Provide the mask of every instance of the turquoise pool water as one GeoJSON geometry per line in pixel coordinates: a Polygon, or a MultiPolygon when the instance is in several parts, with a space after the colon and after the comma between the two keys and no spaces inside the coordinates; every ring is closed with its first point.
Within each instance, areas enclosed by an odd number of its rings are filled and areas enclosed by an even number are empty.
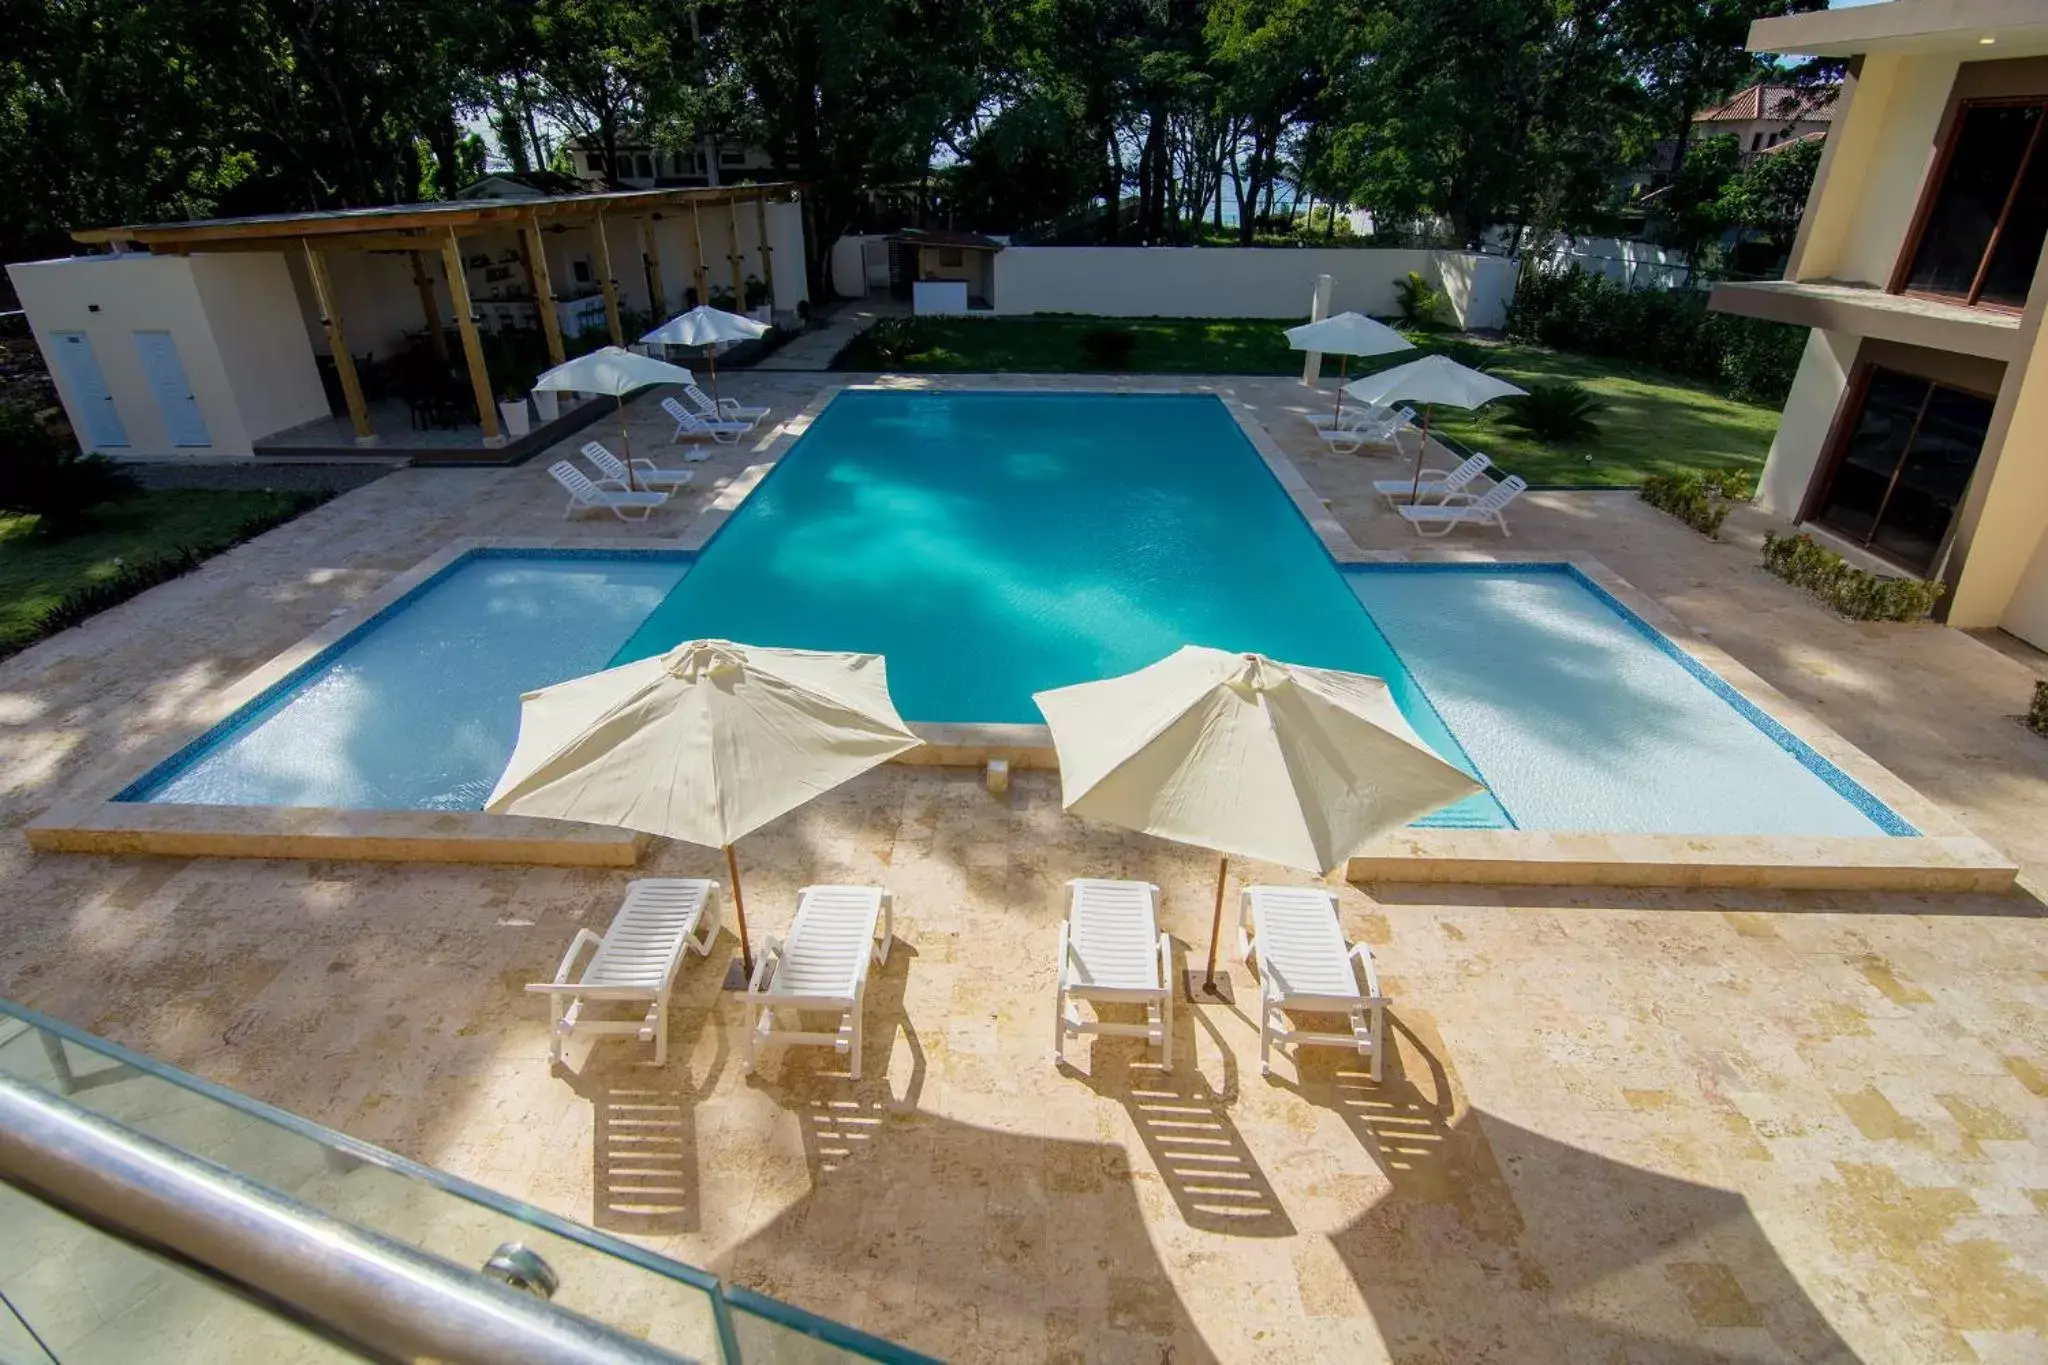
{"type": "Polygon", "coordinates": [[[641,552],[483,552],[462,560],[129,788],[123,799],[231,804],[477,809],[513,748],[520,692],[711,635],[770,645],[882,652],[899,709],[912,722],[1039,722],[1032,692],[1139,668],[1190,642],[1382,676],[1423,740],[1492,789],[1426,819],[1424,825],[1772,833],[1911,833],[1902,822],[1576,574],[1560,566],[1504,572],[1340,570],[1219,401],[1207,396],[855,392],[840,395],[698,556],[641,552]]]}

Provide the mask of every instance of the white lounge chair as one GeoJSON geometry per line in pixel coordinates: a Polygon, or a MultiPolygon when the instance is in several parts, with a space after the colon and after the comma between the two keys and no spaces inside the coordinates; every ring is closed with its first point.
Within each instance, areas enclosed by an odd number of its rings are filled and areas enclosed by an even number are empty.
{"type": "Polygon", "coordinates": [[[670,495],[665,491],[637,490],[600,485],[565,459],[549,466],[549,474],[570,493],[565,519],[580,510],[595,508],[610,510],[623,521],[643,521],[667,501],[670,495]],[[637,516],[628,514],[636,510],[637,516]]]}
{"type": "Polygon", "coordinates": [[[1352,454],[1365,445],[1390,445],[1398,448],[1400,432],[1412,425],[1409,414],[1398,410],[1357,425],[1342,425],[1318,430],[1318,434],[1335,454],[1352,454]]]}
{"type": "Polygon", "coordinates": [[[630,472],[627,464],[600,442],[592,441],[583,445],[581,453],[599,473],[602,481],[616,483],[623,487],[664,488],[671,490],[690,484],[695,479],[694,471],[662,469],[644,457],[632,457],[630,472]]]}
{"type": "Polygon", "coordinates": [[[1396,414],[1413,415],[1406,407],[1390,409],[1368,404],[1355,404],[1334,412],[1317,412],[1306,415],[1307,422],[1318,431],[1383,423],[1396,414]]]}
{"type": "Polygon", "coordinates": [[[1157,886],[1141,882],[1078,878],[1068,883],[1072,896],[1068,918],[1061,927],[1057,976],[1054,1061],[1064,1063],[1064,1043],[1070,1035],[1094,1034],[1139,1037],[1160,1048],[1162,1069],[1172,1070],[1173,991],[1170,938],[1156,927],[1157,886]],[[1147,1010],[1144,1024],[1085,1020],[1071,1002],[1143,1004],[1147,1010]]]}
{"type": "Polygon", "coordinates": [[[1511,534],[1503,516],[1504,509],[1528,487],[1520,476],[1510,475],[1479,496],[1467,491],[1451,494],[1440,503],[1420,506],[1398,505],[1395,509],[1423,536],[1443,536],[1460,524],[1494,522],[1505,537],[1511,534]]]}
{"type": "Polygon", "coordinates": [[[686,408],[672,396],[661,399],[661,406],[676,423],[672,444],[686,437],[697,438],[710,437],[723,444],[734,444],[753,429],[750,423],[735,421],[714,421],[686,408]]]}
{"type": "Polygon", "coordinates": [[[828,1046],[849,1055],[852,1079],[860,1079],[862,1060],[862,1010],[869,966],[886,962],[893,933],[893,900],[890,892],[878,887],[830,885],[803,888],[787,939],[770,937],[762,948],[744,999],[746,1033],[744,1071],[753,1073],[758,1046],[769,1044],[828,1046]],[[790,1021],[798,1027],[783,1027],[777,1012],[835,1012],[841,1021],[834,1032],[803,1031],[800,1017],[790,1021]]]}
{"type": "Polygon", "coordinates": [[[1323,1045],[1350,1048],[1369,1060],[1372,1080],[1381,1080],[1386,998],[1381,994],[1370,949],[1364,944],[1346,947],[1333,895],[1313,888],[1253,885],[1240,894],[1240,955],[1255,964],[1260,984],[1261,1072],[1270,1073],[1273,1046],[1323,1045]],[[1287,1011],[1348,1015],[1350,1033],[1321,1032],[1293,1028],[1287,1011]]]}
{"type": "Polygon", "coordinates": [[[1426,468],[1421,470],[1419,486],[1415,478],[1375,480],[1372,487],[1392,504],[1403,504],[1415,500],[1427,499],[1438,501],[1462,491],[1493,464],[1484,453],[1475,453],[1452,470],[1426,468]]]}
{"type": "Polygon", "coordinates": [[[729,397],[713,398],[695,385],[684,385],[684,394],[696,408],[700,416],[712,421],[745,422],[751,430],[770,414],[771,410],[768,406],[746,406],[729,397]]]}
{"type": "Polygon", "coordinates": [[[686,948],[707,956],[719,930],[718,883],[707,879],[637,879],[629,884],[624,901],[602,938],[587,928],[578,930],[552,982],[526,985],[526,991],[551,996],[551,1061],[560,1062],[564,1040],[578,1029],[597,1034],[631,1034],[655,1044],[655,1064],[666,1063],[667,1008],[674,979],[686,948]],[[646,1017],[639,1022],[588,1020],[581,1017],[588,1003],[647,1001],[646,1017]],[[587,943],[596,949],[579,976],[574,976],[577,957],[587,943]]]}

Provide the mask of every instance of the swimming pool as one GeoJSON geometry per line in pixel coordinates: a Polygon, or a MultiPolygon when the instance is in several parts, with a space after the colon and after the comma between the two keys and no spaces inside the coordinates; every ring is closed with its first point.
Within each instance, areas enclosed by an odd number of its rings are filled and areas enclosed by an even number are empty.
{"type": "Polygon", "coordinates": [[[1380,675],[1424,741],[1491,789],[1422,822],[1435,827],[1642,830],[1673,833],[1912,834],[1911,827],[1587,580],[1562,565],[1476,573],[1422,566],[1339,568],[1219,400],[1207,396],[856,392],[841,393],[701,552],[478,552],[449,567],[121,793],[122,801],[477,810],[513,745],[519,692],[705,636],[886,654],[897,706],[911,722],[1037,723],[1032,692],[1142,667],[1188,642],[1380,675]]]}

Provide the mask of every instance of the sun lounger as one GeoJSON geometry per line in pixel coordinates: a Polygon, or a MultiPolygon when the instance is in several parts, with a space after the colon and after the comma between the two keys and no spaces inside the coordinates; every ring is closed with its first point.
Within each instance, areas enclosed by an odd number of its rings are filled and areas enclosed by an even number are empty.
{"type": "Polygon", "coordinates": [[[772,1044],[828,1046],[849,1056],[852,1079],[860,1079],[862,1060],[862,1010],[869,965],[886,962],[893,931],[893,896],[883,888],[863,886],[815,886],[801,889],[796,914],[786,939],[771,936],[764,944],[744,998],[746,1034],[744,1068],[751,1075],[758,1046],[772,1044]],[[803,1031],[799,1014],[804,1011],[837,1013],[840,1023],[834,1032],[803,1031]],[[789,1012],[794,1027],[785,1027],[779,1012],[789,1012]]]}
{"type": "Polygon", "coordinates": [[[1351,1048],[1370,1061],[1372,1080],[1381,1080],[1385,998],[1381,994],[1371,953],[1364,943],[1346,948],[1333,895],[1313,888],[1256,885],[1243,889],[1240,907],[1240,951],[1246,960],[1255,962],[1260,985],[1261,1072],[1270,1073],[1273,1046],[1319,1045],[1351,1048]],[[1350,1033],[1322,1032],[1294,1028],[1287,1011],[1348,1015],[1350,1033]]]}
{"type": "Polygon", "coordinates": [[[1140,882],[1076,878],[1068,884],[1073,894],[1068,917],[1061,927],[1056,990],[1055,1063],[1064,1063],[1064,1043],[1070,1035],[1094,1034],[1139,1037],[1160,1048],[1162,1069],[1172,1070],[1172,985],[1170,939],[1156,927],[1157,886],[1140,882]],[[1147,1016],[1144,1023],[1084,1021],[1072,1002],[1144,1004],[1147,1016]]]}
{"type": "Polygon", "coordinates": [[[1470,456],[1454,469],[1446,470],[1429,468],[1421,469],[1419,487],[1415,478],[1375,480],[1373,486],[1376,492],[1394,504],[1406,504],[1412,499],[1438,501],[1461,492],[1492,464],[1489,457],[1482,453],[1470,456]]]}
{"type": "Polygon", "coordinates": [[[1374,420],[1356,425],[1344,425],[1318,429],[1318,434],[1335,454],[1352,454],[1365,445],[1390,445],[1398,447],[1400,432],[1412,424],[1409,415],[1401,410],[1383,414],[1374,420]]]}
{"type": "Polygon", "coordinates": [[[620,485],[673,490],[694,481],[694,471],[661,469],[644,457],[632,458],[630,474],[627,464],[600,442],[590,441],[581,448],[581,453],[599,473],[602,480],[620,485]]]}
{"type": "Polygon", "coordinates": [[[552,1014],[550,1060],[560,1062],[564,1040],[578,1029],[597,1034],[631,1034],[655,1044],[655,1064],[666,1063],[668,999],[685,949],[707,956],[719,930],[718,883],[707,879],[638,879],[629,884],[625,899],[602,938],[585,927],[577,932],[552,982],[526,985],[526,992],[549,994],[552,1014]],[[649,1005],[644,1019],[633,1023],[583,1019],[585,1006],[597,1002],[643,1002],[649,1005]],[[587,944],[596,950],[579,975],[575,975],[577,957],[587,944]]]}
{"type": "Polygon", "coordinates": [[[737,421],[711,420],[685,407],[672,396],[661,399],[661,407],[676,423],[672,444],[686,437],[697,438],[709,437],[723,444],[734,444],[753,429],[750,423],[737,421]]]}
{"type": "Polygon", "coordinates": [[[572,516],[579,510],[592,508],[609,509],[622,520],[644,520],[667,501],[670,495],[662,491],[627,489],[623,487],[602,486],[567,461],[558,461],[549,467],[549,474],[570,493],[565,518],[572,516]],[[636,510],[637,516],[628,514],[636,510]]]}
{"type": "Polygon", "coordinates": [[[1336,412],[1319,412],[1308,414],[1306,419],[1310,425],[1320,431],[1349,427],[1368,426],[1385,422],[1395,415],[1410,415],[1406,409],[1391,409],[1365,404],[1354,404],[1336,412]]]}
{"type": "Polygon", "coordinates": [[[736,399],[723,397],[715,399],[693,384],[684,386],[684,394],[696,408],[700,416],[710,421],[742,422],[752,429],[770,414],[771,410],[768,406],[748,406],[740,404],[736,399]]]}
{"type": "Polygon", "coordinates": [[[1451,494],[1438,504],[1416,506],[1400,505],[1395,508],[1423,536],[1443,536],[1460,524],[1494,522],[1505,537],[1511,534],[1504,519],[1503,510],[1528,487],[1521,477],[1511,475],[1478,496],[1469,491],[1451,494]]]}

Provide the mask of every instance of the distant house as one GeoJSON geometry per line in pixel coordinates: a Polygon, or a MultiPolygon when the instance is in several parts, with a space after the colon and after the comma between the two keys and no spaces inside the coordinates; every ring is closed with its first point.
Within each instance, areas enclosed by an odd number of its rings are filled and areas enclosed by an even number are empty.
{"type": "Polygon", "coordinates": [[[1759,486],[1758,504],[1853,558],[1946,583],[1945,620],[1958,628],[1998,628],[2048,649],[2048,211],[2048,7],[1991,0],[1894,0],[1888,3],[1762,19],[1749,32],[1752,51],[1851,59],[1817,175],[1782,280],[1718,283],[1711,308],[1811,328],[1759,486]]]}
{"type": "Polygon", "coordinates": [[[570,164],[586,190],[604,187],[610,181],[631,189],[713,187],[743,181],[759,182],[779,178],[774,158],[763,149],[706,135],[686,149],[660,148],[639,137],[622,138],[616,147],[617,167],[608,177],[605,153],[598,139],[580,134],[564,143],[570,164]]]}
{"type": "Polygon", "coordinates": [[[1833,90],[1814,91],[1781,84],[1758,84],[1749,86],[1715,107],[1695,113],[1692,119],[1694,140],[1731,135],[1736,141],[1743,165],[1787,143],[1824,138],[1833,120],[1833,90]]]}
{"type": "Polygon", "coordinates": [[[580,178],[549,170],[526,172],[493,172],[459,189],[453,197],[458,200],[472,201],[481,200],[522,200],[585,193],[589,186],[580,178]]]}

